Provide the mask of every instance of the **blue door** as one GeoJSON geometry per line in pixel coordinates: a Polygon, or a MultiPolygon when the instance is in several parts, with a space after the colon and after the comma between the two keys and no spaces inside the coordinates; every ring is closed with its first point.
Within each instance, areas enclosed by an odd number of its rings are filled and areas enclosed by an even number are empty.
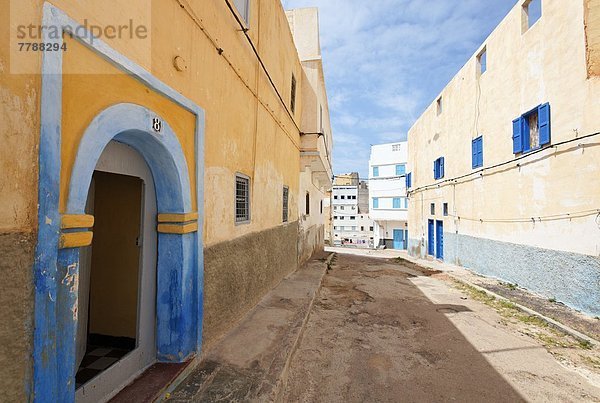
{"type": "Polygon", "coordinates": [[[404,239],[404,231],[400,229],[394,229],[393,232],[393,249],[404,249],[405,240],[404,239]]]}
{"type": "Polygon", "coordinates": [[[428,255],[434,256],[434,247],[435,243],[434,234],[434,220],[429,220],[428,223],[428,255]]]}
{"type": "Polygon", "coordinates": [[[436,224],[436,258],[442,260],[443,260],[444,257],[443,252],[443,221],[437,221],[436,224]]]}

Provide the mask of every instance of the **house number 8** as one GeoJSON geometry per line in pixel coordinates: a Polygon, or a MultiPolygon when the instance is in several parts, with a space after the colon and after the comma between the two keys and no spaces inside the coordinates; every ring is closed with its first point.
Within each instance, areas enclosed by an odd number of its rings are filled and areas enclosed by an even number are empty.
{"type": "Polygon", "coordinates": [[[158,118],[153,118],[152,123],[152,127],[155,132],[160,133],[162,130],[162,120],[158,118]]]}

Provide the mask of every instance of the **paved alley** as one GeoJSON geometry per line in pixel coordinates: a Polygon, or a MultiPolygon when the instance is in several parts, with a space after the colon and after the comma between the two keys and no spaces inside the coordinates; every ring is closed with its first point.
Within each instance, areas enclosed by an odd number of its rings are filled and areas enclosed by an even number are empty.
{"type": "Polygon", "coordinates": [[[502,319],[496,311],[455,288],[447,282],[390,260],[356,255],[338,254],[331,268],[327,273],[298,347],[291,361],[282,400],[286,402],[302,402],[471,401],[502,402],[531,401],[600,401],[597,374],[577,372],[562,365],[539,343],[530,337],[502,324],[502,319]]]}

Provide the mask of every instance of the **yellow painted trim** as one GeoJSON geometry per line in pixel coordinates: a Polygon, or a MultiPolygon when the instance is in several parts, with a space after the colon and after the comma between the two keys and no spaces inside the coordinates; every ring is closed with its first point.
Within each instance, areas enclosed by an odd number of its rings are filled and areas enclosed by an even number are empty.
{"type": "Polygon", "coordinates": [[[92,232],[75,232],[71,233],[65,233],[61,234],[60,239],[60,249],[74,248],[88,246],[92,244],[93,234],[92,232]]]}
{"type": "Polygon", "coordinates": [[[198,215],[197,211],[192,213],[186,213],[182,214],[170,213],[158,214],[158,223],[183,223],[193,221],[198,221],[198,215]]]}
{"type": "Polygon", "coordinates": [[[173,234],[184,234],[196,232],[198,231],[198,222],[194,223],[190,223],[181,225],[182,224],[158,224],[158,232],[162,233],[173,234]]]}
{"type": "Polygon", "coordinates": [[[94,226],[95,218],[91,215],[63,215],[61,219],[61,228],[64,229],[90,228],[94,226]]]}

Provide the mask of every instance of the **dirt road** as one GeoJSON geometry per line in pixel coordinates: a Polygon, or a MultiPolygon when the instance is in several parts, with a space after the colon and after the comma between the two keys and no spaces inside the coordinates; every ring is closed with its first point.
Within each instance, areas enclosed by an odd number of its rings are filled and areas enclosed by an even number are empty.
{"type": "Polygon", "coordinates": [[[283,402],[324,402],[452,401],[471,402],[564,401],[600,401],[600,389],[593,385],[596,379],[592,373],[588,378],[559,364],[541,344],[521,333],[503,325],[501,316],[494,310],[441,280],[425,276],[420,272],[387,260],[339,254],[334,265],[325,277],[322,289],[312,312],[302,339],[289,368],[283,402]]]}

